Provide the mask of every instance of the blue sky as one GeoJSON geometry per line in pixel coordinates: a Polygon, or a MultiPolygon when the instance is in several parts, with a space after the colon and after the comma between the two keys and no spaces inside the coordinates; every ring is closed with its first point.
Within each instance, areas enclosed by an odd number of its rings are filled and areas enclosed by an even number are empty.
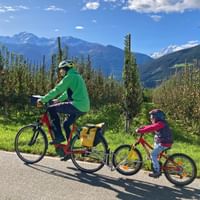
{"type": "Polygon", "coordinates": [[[132,37],[132,51],[148,54],[158,51],[170,45],[177,45],[176,48],[189,45],[200,44],[200,0],[39,0],[0,0],[0,35],[6,35],[10,36],[23,31],[30,32],[40,37],[73,36],[90,42],[94,42],[106,45],[110,44],[120,48],[124,48],[124,38],[127,33],[131,33],[132,37]]]}

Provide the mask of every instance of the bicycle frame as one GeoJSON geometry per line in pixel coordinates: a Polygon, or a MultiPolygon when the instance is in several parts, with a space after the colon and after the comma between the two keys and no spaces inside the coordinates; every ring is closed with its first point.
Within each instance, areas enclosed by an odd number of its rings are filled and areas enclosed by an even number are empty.
{"type": "MultiPolygon", "coordinates": [[[[134,145],[133,143],[133,147],[134,149],[137,145],[141,144],[143,147],[144,148],[149,160],[151,160],[151,158],[150,151],[148,150],[153,150],[152,144],[151,146],[143,137],[143,134],[142,134],[135,143],[134,145]]],[[[164,170],[171,170],[173,169],[177,171],[180,171],[180,165],[177,163],[173,161],[175,160],[170,160],[174,166],[168,167],[161,166],[161,169],[164,170]]],[[[162,158],[167,159],[165,160],[169,159],[169,157],[166,153],[166,151],[164,151],[160,153],[158,157],[158,161],[159,160],[162,158]]]]}
{"type": "MultiPolygon", "coordinates": [[[[69,137],[68,141],[67,139],[67,144],[54,144],[55,148],[62,148],[63,150],[65,155],[74,154],[83,154],[87,152],[87,148],[86,150],[73,150],[73,152],[70,148],[70,141],[71,143],[73,133],[77,130],[77,128],[75,124],[73,124],[72,127],[69,137]]],[[[47,110],[41,117],[40,120],[40,124],[43,125],[45,124],[47,126],[48,130],[49,133],[53,141],[54,137],[50,121],[47,110]]]]}
{"type": "Polygon", "coordinates": [[[143,137],[143,135],[141,135],[138,139],[133,146],[134,149],[137,145],[141,144],[145,150],[145,152],[146,152],[149,159],[151,159],[149,148],[150,149],[152,150],[154,148],[147,142],[146,141],[143,137]]]}

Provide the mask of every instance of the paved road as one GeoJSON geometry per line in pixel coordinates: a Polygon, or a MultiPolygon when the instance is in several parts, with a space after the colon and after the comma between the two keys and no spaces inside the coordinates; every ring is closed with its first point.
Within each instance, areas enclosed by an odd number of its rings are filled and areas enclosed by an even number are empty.
{"type": "Polygon", "coordinates": [[[147,172],[143,171],[134,176],[128,177],[123,176],[115,172],[111,172],[109,168],[105,167],[95,174],[88,174],[82,173],[76,169],[70,161],[64,162],[60,162],[58,158],[54,158],[46,157],[37,164],[28,166],[18,159],[15,153],[0,151],[0,200],[66,200],[113,200],[117,199],[126,200],[177,200],[187,199],[200,200],[200,180],[196,178],[195,182],[184,188],[178,188],[174,186],[165,179],[163,175],[160,179],[153,179],[148,176],[147,172]]]}

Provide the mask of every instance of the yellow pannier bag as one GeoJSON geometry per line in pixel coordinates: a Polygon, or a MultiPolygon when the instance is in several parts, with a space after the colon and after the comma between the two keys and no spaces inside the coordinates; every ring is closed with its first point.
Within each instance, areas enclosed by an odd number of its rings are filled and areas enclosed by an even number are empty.
{"type": "Polygon", "coordinates": [[[92,147],[93,145],[97,130],[97,127],[92,128],[86,127],[82,127],[82,129],[80,133],[80,137],[81,145],[84,146],[88,147],[92,147]]]}

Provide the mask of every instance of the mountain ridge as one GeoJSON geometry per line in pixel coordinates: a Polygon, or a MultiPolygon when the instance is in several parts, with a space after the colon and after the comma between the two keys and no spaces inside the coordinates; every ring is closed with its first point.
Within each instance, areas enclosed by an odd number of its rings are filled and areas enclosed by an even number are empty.
{"type": "MultiPolygon", "coordinates": [[[[83,57],[87,58],[88,55],[90,55],[93,67],[97,69],[100,68],[105,75],[114,75],[117,79],[121,79],[122,70],[123,66],[124,58],[124,51],[121,49],[112,45],[103,45],[98,43],[94,43],[70,36],[61,36],[61,41],[62,47],[67,46],[69,50],[69,57],[79,57],[79,58],[83,57]]],[[[51,55],[57,51],[57,38],[52,38],[38,37],[34,34],[25,32],[21,32],[12,36],[0,36],[0,42],[7,47],[10,51],[14,51],[16,53],[24,55],[28,59],[36,61],[41,61],[44,54],[46,57],[47,63],[51,63],[51,55]]],[[[140,53],[134,53],[136,59],[139,66],[143,64],[152,60],[150,56],[140,53]]]]}
{"type": "MultiPolygon", "coordinates": [[[[182,70],[177,67],[175,67],[181,64],[188,63],[194,63],[194,59],[200,60],[200,45],[197,45],[197,46],[177,51],[163,56],[150,62],[143,65],[140,69],[141,79],[145,87],[154,87],[159,84],[162,80],[166,80],[178,70],[182,70]]],[[[200,62],[197,62],[197,66],[200,67],[200,62]]]]}
{"type": "Polygon", "coordinates": [[[175,45],[175,44],[167,46],[168,47],[164,48],[157,52],[152,53],[150,56],[155,59],[159,58],[163,56],[171,53],[176,52],[180,50],[182,50],[193,47],[200,45],[199,41],[197,40],[193,41],[188,41],[187,43],[179,45],[175,45]]]}

